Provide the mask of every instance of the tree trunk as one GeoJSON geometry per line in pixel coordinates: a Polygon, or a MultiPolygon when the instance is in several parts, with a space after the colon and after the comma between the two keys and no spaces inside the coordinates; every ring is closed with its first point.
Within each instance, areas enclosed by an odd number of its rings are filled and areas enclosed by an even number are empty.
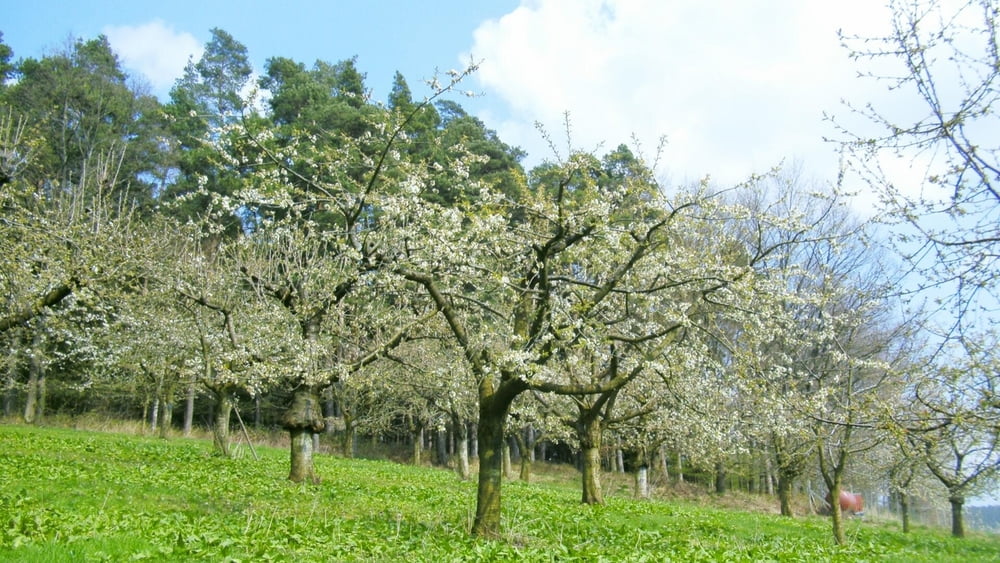
{"type": "Polygon", "coordinates": [[[300,427],[288,429],[291,440],[290,457],[290,471],[288,479],[294,482],[303,482],[318,483],[319,479],[314,470],[313,457],[313,446],[312,431],[307,428],[300,427]]]}
{"type": "Polygon", "coordinates": [[[779,470],[778,477],[778,485],[777,490],[780,506],[780,511],[782,516],[791,517],[793,516],[791,505],[791,491],[794,480],[793,476],[779,470]]]}
{"type": "Polygon", "coordinates": [[[670,476],[669,472],[668,463],[668,453],[667,449],[665,445],[661,445],[658,449],[658,455],[660,466],[660,470],[664,483],[668,482],[670,476]]]}
{"type": "Polygon", "coordinates": [[[196,381],[193,376],[192,379],[187,388],[185,403],[185,409],[183,425],[183,436],[188,438],[191,434],[193,429],[194,403],[196,391],[196,381]]]}
{"type": "Polygon", "coordinates": [[[530,481],[532,459],[533,455],[533,449],[529,444],[524,432],[516,432],[515,437],[520,453],[520,466],[519,479],[526,483],[530,481]]]}
{"type": "Polygon", "coordinates": [[[435,432],[434,438],[436,450],[436,461],[439,466],[447,466],[449,457],[447,452],[448,438],[446,430],[440,429],[435,432]]]}
{"type": "Polygon", "coordinates": [[[163,399],[163,410],[161,418],[160,416],[159,436],[162,440],[168,438],[170,428],[172,424],[173,408],[174,407],[172,399],[170,397],[163,399]]]}
{"type": "Polygon", "coordinates": [[[650,491],[648,475],[648,466],[644,463],[637,468],[635,476],[635,494],[636,498],[645,499],[649,498],[650,495],[650,491]]]}
{"type": "Polygon", "coordinates": [[[511,460],[510,443],[504,438],[502,445],[502,468],[503,476],[508,479],[512,476],[512,464],[511,460]]]}
{"type": "Polygon", "coordinates": [[[773,472],[771,458],[769,454],[765,452],[764,458],[765,478],[765,483],[766,491],[769,496],[774,496],[775,493],[774,486],[773,472]]]}
{"type": "Polygon", "coordinates": [[[307,481],[318,484],[319,480],[314,470],[313,457],[314,446],[313,435],[324,430],[325,424],[321,410],[321,404],[318,397],[312,389],[303,387],[296,390],[293,395],[292,404],[282,417],[282,425],[290,434],[290,458],[291,464],[289,476],[290,481],[297,482],[307,481]]]}
{"type": "Polygon", "coordinates": [[[217,401],[216,405],[213,430],[213,444],[216,452],[226,457],[230,457],[229,440],[230,419],[232,407],[232,399],[228,392],[223,391],[221,392],[216,392],[217,401]]]}
{"type": "Polygon", "coordinates": [[[41,337],[36,335],[33,341],[33,345],[30,357],[29,377],[24,415],[24,421],[29,424],[42,424],[45,404],[45,368],[40,349],[41,337]]]}
{"type": "Polygon", "coordinates": [[[345,424],[344,432],[341,441],[342,454],[345,458],[352,459],[355,457],[356,451],[356,431],[352,420],[350,420],[345,414],[344,418],[345,424]]]}
{"type": "Polygon", "coordinates": [[[602,430],[599,417],[595,416],[585,417],[582,422],[583,426],[580,438],[582,463],[582,503],[587,504],[604,504],[600,478],[601,463],[600,454],[602,435],[602,430]]]}
{"type": "Polygon", "coordinates": [[[504,432],[510,406],[513,401],[524,388],[523,384],[518,380],[507,380],[496,390],[489,388],[491,381],[485,380],[480,383],[479,400],[479,418],[476,432],[479,462],[479,475],[476,514],[471,532],[473,536],[485,538],[498,538],[500,534],[502,468],[502,452],[504,444],[504,432]]]}
{"type": "Polygon", "coordinates": [[[419,466],[421,462],[421,456],[423,448],[423,429],[419,428],[411,432],[412,442],[412,454],[411,458],[414,466],[419,466]]]}
{"type": "Polygon", "coordinates": [[[910,533],[910,518],[909,507],[910,509],[909,495],[904,492],[900,492],[898,498],[902,524],[902,529],[903,533],[910,533]]]}
{"type": "Polygon", "coordinates": [[[843,519],[843,513],[840,502],[841,484],[836,480],[830,489],[828,499],[830,503],[832,528],[836,545],[844,545],[846,541],[843,519]]]}
{"type": "Polygon", "coordinates": [[[454,433],[456,437],[456,444],[455,448],[457,456],[456,470],[461,480],[465,481],[470,478],[469,446],[469,436],[468,427],[462,419],[456,415],[453,418],[454,433]]]}
{"type": "Polygon", "coordinates": [[[30,371],[27,386],[26,400],[23,418],[25,423],[31,424],[36,423],[38,373],[33,367],[30,371]]]}
{"type": "Polygon", "coordinates": [[[951,506],[952,536],[958,538],[965,538],[964,519],[963,514],[964,496],[959,494],[954,494],[949,497],[949,501],[951,506]]]}
{"type": "Polygon", "coordinates": [[[676,453],[676,463],[677,483],[683,483],[684,481],[683,464],[682,455],[679,449],[676,453]]]}
{"type": "Polygon", "coordinates": [[[725,493],[727,488],[727,477],[724,464],[722,461],[717,461],[715,465],[715,492],[720,495],[725,493]]]}
{"type": "Polygon", "coordinates": [[[151,433],[156,433],[158,428],[159,416],[159,407],[161,402],[159,397],[155,397],[152,402],[152,406],[149,419],[150,425],[150,429],[151,433]]]}

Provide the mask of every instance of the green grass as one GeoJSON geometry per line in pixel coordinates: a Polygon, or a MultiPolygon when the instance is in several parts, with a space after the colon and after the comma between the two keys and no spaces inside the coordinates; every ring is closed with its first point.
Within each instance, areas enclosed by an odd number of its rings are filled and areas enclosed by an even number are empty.
{"type": "Polygon", "coordinates": [[[827,520],[816,518],[789,520],[765,514],[705,508],[690,503],[640,502],[612,496],[604,507],[579,505],[577,488],[568,485],[507,483],[504,489],[504,541],[476,541],[467,536],[474,507],[475,484],[459,482],[452,472],[389,463],[318,456],[317,468],[324,480],[321,485],[300,485],[287,482],[287,451],[262,448],[260,462],[250,458],[224,459],[211,455],[210,443],[194,440],[166,441],[122,435],[0,425],[0,561],[271,561],[492,561],[996,561],[1000,556],[1000,537],[979,535],[959,541],[936,529],[907,534],[854,519],[848,523],[848,545],[833,546],[827,520]]]}

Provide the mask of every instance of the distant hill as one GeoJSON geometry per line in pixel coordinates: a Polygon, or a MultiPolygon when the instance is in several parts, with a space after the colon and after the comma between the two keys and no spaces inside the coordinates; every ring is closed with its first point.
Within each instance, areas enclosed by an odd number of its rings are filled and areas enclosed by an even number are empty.
{"type": "Polygon", "coordinates": [[[978,506],[966,507],[967,519],[971,527],[981,530],[986,530],[1000,532],[1000,505],[993,505],[991,506],[978,506]]]}

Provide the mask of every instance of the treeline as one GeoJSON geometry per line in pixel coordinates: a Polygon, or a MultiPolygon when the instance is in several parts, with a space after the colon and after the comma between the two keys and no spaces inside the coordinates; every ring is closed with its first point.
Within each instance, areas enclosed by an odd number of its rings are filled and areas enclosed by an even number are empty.
{"type": "MultiPolygon", "coordinates": [[[[248,423],[285,429],[291,438],[290,479],[317,480],[312,461],[318,434],[333,432],[351,456],[359,436],[410,446],[415,461],[432,435],[438,459],[469,479],[471,458],[478,459],[479,485],[473,534],[496,537],[500,528],[500,491],[505,455],[519,451],[525,479],[533,455],[571,459],[582,469],[582,502],[602,503],[601,468],[635,471],[638,495],[648,495],[648,471],[708,477],[721,493],[734,479],[779,498],[783,514],[791,515],[792,492],[812,482],[836,498],[845,486],[893,497],[905,514],[912,495],[949,499],[959,536],[964,499],[988,482],[997,457],[983,448],[993,430],[973,417],[957,418],[956,381],[976,382],[984,366],[929,367],[914,313],[902,312],[892,280],[893,261],[838,192],[782,170],[733,186],[663,186],[646,156],[623,144],[603,155],[572,151],[525,171],[522,154],[449,97],[474,68],[444,73],[418,98],[398,72],[386,101],[373,99],[355,59],[305,64],[282,57],[270,57],[256,82],[244,45],[217,28],[199,61],[191,61],[164,103],[137,89],[104,37],[77,41],[63,52],[14,62],[10,49],[0,50],[0,185],[3,310],[0,335],[6,349],[3,412],[38,424],[51,412],[79,415],[96,411],[143,419],[162,430],[209,420],[218,452],[228,456],[234,406],[248,423]]],[[[834,537],[844,540],[840,506],[832,504],[834,537]]]]}

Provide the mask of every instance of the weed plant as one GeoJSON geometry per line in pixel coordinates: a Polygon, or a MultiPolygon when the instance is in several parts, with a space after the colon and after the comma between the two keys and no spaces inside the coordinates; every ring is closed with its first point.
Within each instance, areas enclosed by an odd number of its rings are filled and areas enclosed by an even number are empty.
{"type": "Polygon", "coordinates": [[[259,447],[260,461],[248,456],[226,459],[213,455],[208,441],[178,439],[169,441],[126,435],[0,424],[0,560],[9,561],[510,561],[997,561],[1000,557],[1000,537],[976,534],[963,540],[953,539],[942,530],[921,529],[907,535],[872,523],[850,520],[847,545],[833,546],[828,520],[817,518],[787,519],[774,515],[707,508],[692,503],[643,501],[612,495],[605,506],[581,506],[576,483],[505,483],[503,537],[500,541],[473,540],[468,533],[474,508],[475,483],[459,481],[453,472],[370,460],[351,460],[323,455],[315,460],[322,484],[304,485],[287,482],[287,450],[259,447]]]}

